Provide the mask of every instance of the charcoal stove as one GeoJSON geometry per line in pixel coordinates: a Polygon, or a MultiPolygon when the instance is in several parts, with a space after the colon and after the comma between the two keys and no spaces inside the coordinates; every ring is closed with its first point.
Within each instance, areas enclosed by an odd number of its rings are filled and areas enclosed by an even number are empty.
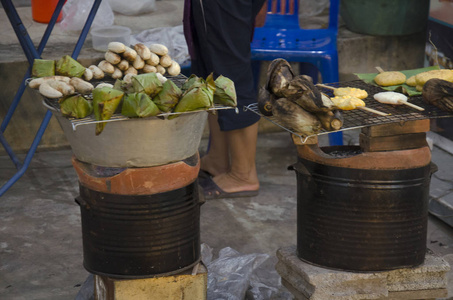
{"type": "MultiPolygon", "coordinates": [[[[359,146],[341,146],[319,147],[317,136],[329,133],[325,131],[313,136],[302,136],[279,125],[279,122],[271,117],[263,117],[290,132],[298,153],[297,162],[288,168],[296,172],[297,183],[297,255],[299,259],[318,266],[339,270],[365,272],[390,270],[418,266],[423,263],[427,250],[426,245],[429,187],[431,175],[436,171],[436,166],[431,163],[431,153],[426,141],[426,132],[430,130],[430,119],[449,117],[453,115],[424,102],[421,96],[411,97],[409,101],[425,109],[420,111],[404,105],[394,106],[380,103],[373,99],[373,95],[384,90],[380,87],[367,84],[360,80],[330,84],[333,87],[353,87],[366,90],[369,96],[364,100],[367,107],[389,114],[384,116],[357,109],[343,112],[344,122],[342,130],[361,129],[359,146]]],[[[321,92],[333,97],[331,89],[321,87],[321,92]]],[[[255,105],[248,108],[259,114],[255,105]]]]}
{"type": "Polygon", "coordinates": [[[202,203],[199,196],[197,176],[199,171],[199,157],[197,153],[185,160],[160,166],[140,168],[113,168],[98,166],[80,161],[74,155],[72,162],[78,176],[80,194],[76,199],[81,211],[84,268],[91,273],[112,278],[142,278],[173,275],[191,268],[200,261],[200,207],[202,203]]]}
{"type": "MultiPolygon", "coordinates": [[[[154,117],[142,118],[128,118],[117,113],[108,121],[97,121],[92,116],[82,119],[65,118],[60,112],[58,100],[43,98],[43,105],[52,111],[57,118],[73,151],[72,164],[78,176],[79,194],[75,199],[81,210],[83,253],[83,264],[86,270],[94,275],[96,299],[123,299],[121,294],[134,295],[140,298],[156,297],[169,300],[172,295],[192,294],[187,299],[204,299],[207,288],[207,270],[201,262],[200,243],[200,208],[204,199],[199,192],[197,180],[200,166],[198,149],[208,114],[207,110],[201,110],[179,113],[177,118],[169,118],[175,113],[161,113],[154,117]],[[95,125],[100,122],[108,123],[100,135],[95,136],[95,125]]],[[[181,75],[168,78],[180,87],[187,78],[181,75]]],[[[217,110],[234,108],[217,105],[209,109],[213,114],[217,110]]]]}

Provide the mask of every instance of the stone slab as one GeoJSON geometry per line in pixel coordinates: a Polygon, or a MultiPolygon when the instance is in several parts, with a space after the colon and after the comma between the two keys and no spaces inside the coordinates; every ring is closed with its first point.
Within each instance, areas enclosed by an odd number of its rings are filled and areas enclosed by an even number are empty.
{"type": "Polygon", "coordinates": [[[359,299],[426,299],[442,297],[447,295],[447,283],[446,274],[450,269],[450,265],[441,258],[428,251],[423,264],[418,267],[376,272],[351,272],[324,268],[307,263],[298,258],[296,254],[296,246],[280,248],[277,252],[278,263],[275,268],[282,278],[282,282],[286,288],[292,292],[296,299],[304,299],[319,300],[335,298],[348,300],[359,299]]]}
{"type": "Polygon", "coordinates": [[[201,263],[196,266],[192,272],[187,271],[180,274],[170,276],[138,279],[130,279],[124,280],[111,278],[104,276],[94,275],[94,291],[95,299],[102,300],[171,300],[175,299],[196,300],[205,300],[207,296],[207,268],[201,263]]]}

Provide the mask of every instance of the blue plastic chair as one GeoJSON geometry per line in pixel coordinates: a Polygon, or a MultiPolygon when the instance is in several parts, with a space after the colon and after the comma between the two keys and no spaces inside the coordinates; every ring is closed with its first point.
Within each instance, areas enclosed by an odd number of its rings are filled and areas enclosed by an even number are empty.
{"type": "MultiPolygon", "coordinates": [[[[268,0],[266,20],[263,27],[256,27],[251,45],[251,52],[253,64],[255,81],[259,79],[260,65],[259,61],[271,61],[278,58],[283,58],[289,62],[297,62],[301,63],[301,72],[311,76],[316,83],[317,79],[318,69],[321,74],[323,83],[339,82],[337,39],[338,30],[339,0],[330,0],[329,21],[327,28],[317,29],[304,29],[300,27],[299,22],[298,7],[299,5],[298,0],[268,0]],[[312,72],[314,66],[317,72],[312,72]],[[313,68],[310,69],[307,65],[313,68]]],[[[342,145],[342,132],[330,133],[329,135],[330,145],[342,145]]]]}

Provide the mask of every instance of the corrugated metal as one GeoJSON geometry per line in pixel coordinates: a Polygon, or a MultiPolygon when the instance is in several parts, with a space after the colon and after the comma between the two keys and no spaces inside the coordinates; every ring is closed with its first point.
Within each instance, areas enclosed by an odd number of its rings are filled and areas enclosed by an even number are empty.
{"type": "Polygon", "coordinates": [[[84,256],[84,266],[89,272],[111,277],[130,278],[150,277],[158,275],[167,275],[187,269],[199,261],[200,257],[200,206],[198,194],[198,184],[196,180],[195,182],[185,187],[167,192],[149,195],[125,195],[109,194],[91,190],[80,184],[80,196],[77,200],[81,209],[84,256]]]}
{"type": "Polygon", "coordinates": [[[362,271],[376,271],[415,266],[422,263],[426,254],[427,208],[431,172],[430,165],[423,167],[401,169],[369,170],[335,167],[309,161],[299,157],[298,163],[293,166],[296,172],[298,185],[297,246],[298,256],[302,259],[322,266],[345,270],[362,271]]]}

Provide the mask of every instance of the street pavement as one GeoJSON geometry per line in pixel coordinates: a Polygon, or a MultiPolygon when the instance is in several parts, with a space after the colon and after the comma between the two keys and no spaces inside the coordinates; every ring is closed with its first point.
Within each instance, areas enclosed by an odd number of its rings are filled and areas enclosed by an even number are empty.
{"type": "MultiPolygon", "coordinates": [[[[71,149],[37,152],[28,170],[0,199],[0,299],[75,299],[89,274],[83,267],[82,239],[79,208],[74,199],[78,194],[78,180],[71,163],[71,149]]],[[[286,168],[297,160],[296,150],[287,131],[286,132],[262,133],[258,137],[257,164],[261,186],[259,196],[250,198],[226,199],[207,201],[201,208],[201,242],[212,248],[215,256],[222,249],[230,247],[242,254],[264,254],[270,256],[266,265],[268,273],[275,275],[273,267],[276,260],[275,254],[277,249],[296,244],[296,195],[297,183],[295,173],[286,168]]],[[[453,264],[453,229],[445,222],[430,214],[428,226],[427,246],[434,252],[453,264]]],[[[446,195],[453,190],[453,158],[451,153],[433,145],[432,154],[432,161],[438,165],[439,171],[432,176],[431,191],[432,196],[446,195]]],[[[0,161],[0,179],[3,183],[15,173],[15,168],[8,156],[1,156],[0,161]]],[[[345,133],[345,143],[355,143],[358,137],[345,133]]],[[[449,275],[450,297],[453,297],[453,279],[451,271],[449,275]]],[[[200,152],[206,150],[207,139],[201,139],[200,152]]],[[[274,286],[278,289],[285,291],[281,286],[274,286]]],[[[326,142],[320,139],[320,145],[326,142]]]]}

